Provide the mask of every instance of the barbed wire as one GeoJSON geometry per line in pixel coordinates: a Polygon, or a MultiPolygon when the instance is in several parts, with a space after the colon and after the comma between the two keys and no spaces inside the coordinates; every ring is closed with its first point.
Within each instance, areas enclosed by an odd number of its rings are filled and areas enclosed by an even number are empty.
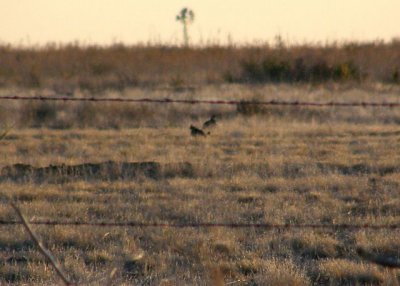
{"type": "Polygon", "coordinates": [[[176,99],[164,98],[160,99],[142,98],[129,98],[111,97],[107,98],[95,97],[82,97],[50,96],[46,97],[42,96],[0,96],[0,100],[10,100],[33,101],[58,101],[89,102],[113,102],[136,103],[165,104],[177,103],[178,104],[200,104],[223,105],[235,105],[239,104],[260,105],[291,106],[329,107],[391,107],[389,108],[400,107],[400,102],[331,102],[290,101],[271,100],[265,101],[237,100],[212,100],[190,99],[176,99]]]}
{"type": "MultiPolygon", "coordinates": [[[[86,226],[109,227],[138,227],[173,228],[230,228],[251,228],[274,229],[353,229],[400,229],[400,224],[280,224],[258,223],[223,223],[203,222],[197,223],[193,222],[185,223],[174,223],[152,222],[137,222],[133,221],[119,222],[112,222],[102,221],[98,222],[82,221],[65,221],[49,220],[37,221],[33,220],[28,222],[29,224],[36,225],[59,226],[86,226]]],[[[17,225],[22,223],[20,221],[8,220],[0,220],[0,225],[17,225]]]]}

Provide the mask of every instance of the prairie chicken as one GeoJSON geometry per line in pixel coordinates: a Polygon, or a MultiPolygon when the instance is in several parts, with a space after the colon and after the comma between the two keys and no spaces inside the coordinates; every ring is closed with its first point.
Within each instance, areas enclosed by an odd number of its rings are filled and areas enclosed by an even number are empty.
{"type": "Polygon", "coordinates": [[[204,129],[205,129],[213,127],[217,124],[216,119],[216,115],[212,115],[210,119],[205,122],[204,121],[203,128],[204,129]]]}
{"type": "Polygon", "coordinates": [[[201,136],[205,137],[206,135],[206,133],[202,130],[192,125],[190,125],[191,135],[196,137],[197,136],[201,136]]]}

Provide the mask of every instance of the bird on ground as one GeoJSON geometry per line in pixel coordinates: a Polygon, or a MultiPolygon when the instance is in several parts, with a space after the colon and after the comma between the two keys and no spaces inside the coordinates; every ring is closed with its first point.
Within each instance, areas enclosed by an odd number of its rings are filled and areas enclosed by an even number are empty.
{"type": "Polygon", "coordinates": [[[364,259],[379,265],[382,266],[389,268],[400,268],[400,258],[391,255],[377,254],[370,253],[368,252],[364,249],[360,247],[359,246],[356,250],[358,255],[364,259]]]}
{"type": "Polygon", "coordinates": [[[217,122],[216,119],[216,115],[212,115],[210,119],[205,122],[204,121],[203,128],[204,129],[210,128],[216,126],[217,122]]]}
{"type": "MultiPolygon", "coordinates": [[[[201,136],[206,137],[206,133],[202,130],[192,125],[190,125],[191,135],[195,137],[197,136],[201,136]]],[[[209,134],[208,132],[207,134],[209,134]]]]}

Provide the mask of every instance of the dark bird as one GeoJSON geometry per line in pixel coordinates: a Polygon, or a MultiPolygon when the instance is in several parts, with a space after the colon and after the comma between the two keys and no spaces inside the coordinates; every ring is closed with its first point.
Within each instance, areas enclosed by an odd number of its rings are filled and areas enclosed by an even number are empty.
{"type": "Polygon", "coordinates": [[[379,265],[382,266],[390,268],[400,268],[400,258],[391,255],[377,254],[370,253],[360,247],[359,246],[356,250],[358,255],[364,259],[379,265]]]}
{"type": "Polygon", "coordinates": [[[202,130],[192,125],[190,125],[191,135],[194,136],[201,136],[205,137],[206,135],[206,133],[202,130]]]}
{"type": "Polygon", "coordinates": [[[204,129],[205,129],[213,127],[217,124],[216,119],[216,115],[212,115],[210,119],[205,122],[204,121],[203,128],[204,129]]]}

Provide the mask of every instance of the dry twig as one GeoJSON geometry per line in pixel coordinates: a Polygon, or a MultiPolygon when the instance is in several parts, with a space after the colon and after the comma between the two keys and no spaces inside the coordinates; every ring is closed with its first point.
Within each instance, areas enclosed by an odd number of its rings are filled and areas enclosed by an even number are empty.
{"type": "Polygon", "coordinates": [[[11,203],[11,205],[21,220],[22,223],[26,230],[29,234],[38,247],[42,255],[46,257],[46,258],[54,268],[56,272],[66,286],[70,286],[74,285],[68,278],[65,273],[61,270],[61,268],[59,264],[52,254],[51,255],[50,251],[45,248],[36,235],[32,230],[29,225],[27,221],[24,217],[19,208],[13,203],[11,203]]]}

